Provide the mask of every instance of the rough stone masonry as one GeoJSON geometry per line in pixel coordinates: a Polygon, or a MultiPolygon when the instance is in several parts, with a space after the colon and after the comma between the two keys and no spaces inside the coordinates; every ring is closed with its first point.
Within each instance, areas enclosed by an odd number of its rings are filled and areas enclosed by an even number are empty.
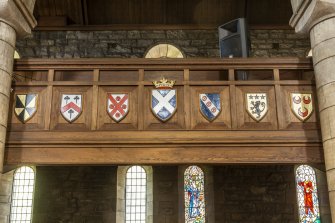
{"type": "MultiPolygon", "coordinates": [[[[51,32],[39,31],[35,31],[31,37],[17,42],[17,49],[22,58],[120,58],[142,58],[150,47],[159,43],[170,43],[180,48],[187,57],[193,57],[212,58],[219,57],[219,47],[217,29],[211,30],[161,30],[99,31],[55,31],[51,32]]],[[[310,48],[310,42],[308,37],[294,33],[294,30],[250,30],[250,35],[251,57],[305,57],[310,48]]]]}

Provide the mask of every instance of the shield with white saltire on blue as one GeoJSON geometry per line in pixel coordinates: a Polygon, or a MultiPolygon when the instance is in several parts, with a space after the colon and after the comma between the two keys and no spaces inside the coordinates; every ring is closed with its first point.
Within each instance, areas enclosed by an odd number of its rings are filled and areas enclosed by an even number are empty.
{"type": "Polygon", "coordinates": [[[151,109],[154,115],[160,120],[164,122],[171,118],[176,111],[177,107],[177,93],[176,89],[156,89],[151,91],[151,109]]]}
{"type": "Polygon", "coordinates": [[[212,121],[216,119],[220,113],[221,111],[221,105],[220,94],[218,93],[202,93],[204,94],[199,94],[200,106],[200,111],[203,116],[209,121],[212,121]]]}

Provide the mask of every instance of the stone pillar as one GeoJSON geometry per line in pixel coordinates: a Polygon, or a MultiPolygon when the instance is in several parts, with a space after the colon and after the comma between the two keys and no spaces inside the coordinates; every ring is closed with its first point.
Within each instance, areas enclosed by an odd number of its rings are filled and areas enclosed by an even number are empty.
{"type": "Polygon", "coordinates": [[[30,34],[32,28],[36,25],[36,21],[32,15],[35,2],[35,0],[0,0],[0,174],[3,170],[4,158],[4,150],[5,146],[7,122],[9,102],[13,67],[15,46],[17,36],[19,37],[23,37],[30,34]]]}
{"type": "MultiPolygon", "coordinates": [[[[0,164],[3,164],[4,153],[6,134],[7,121],[9,101],[10,96],[11,78],[13,66],[13,59],[15,48],[16,35],[15,31],[12,27],[5,23],[0,21],[0,106],[0,164]]],[[[0,165],[1,171],[2,173],[2,165],[0,165]]]]}
{"type": "Polygon", "coordinates": [[[311,44],[312,48],[317,92],[318,96],[321,127],[324,152],[329,195],[332,219],[335,221],[335,0],[291,0],[294,13],[290,21],[290,25],[294,27],[297,33],[310,33],[311,44]]]}

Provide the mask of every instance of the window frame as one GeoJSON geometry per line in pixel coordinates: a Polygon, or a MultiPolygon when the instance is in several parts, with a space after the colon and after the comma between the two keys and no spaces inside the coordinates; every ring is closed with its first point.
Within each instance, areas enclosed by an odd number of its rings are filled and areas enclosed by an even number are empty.
{"type": "Polygon", "coordinates": [[[321,220],[320,203],[319,190],[317,178],[317,174],[315,170],[312,166],[305,164],[300,164],[302,165],[297,165],[294,170],[295,185],[296,195],[296,201],[298,218],[298,222],[301,223],[302,221],[301,222],[302,216],[301,218],[300,210],[301,208],[305,208],[305,206],[301,207],[300,206],[299,197],[299,193],[301,193],[298,187],[299,187],[298,182],[298,172],[297,174],[298,169],[304,166],[305,166],[312,170],[313,177],[315,182],[312,182],[312,186],[314,186],[314,190],[316,191],[312,193],[315,194],[311,196],[316,196],[317,202],[317,206],[315,206],[313,205],[314,210],[316,208],[318,212],[318,216],[321,223],[322,222],[321,220]]]}
{"type": "Polygon", "coordinates": [[[137,165],[128,165],[126,166],[118,166],[117,173],[117,190],[116,213],[116,222],[123,223],[127,222],[126,221],[126,175],[129,169],[134,166],[139,166],[143,168],[146,174],[146,181],[147,179],[146,186],[146,223],[153,223],[153,173],[152,168],[151,166],[137,165]]]}
{"type": "Polygon", "coordinates": [[[25,168],[30,168],[33,172],[33,190],[31,194],[32,194],[31,203],[31,212],[30,223],[33,221],[33,216],[34,198],[35,193],[36,177],[36,168],[32,166],[21,166],[15,170],[13,174],[12,189],[10,197],[10,206],[9,217],[8,222],[11,223],[16,223],[21,221],[12,220],[13,203],[14,199],[13,198],[14,194],[15,182],[17,180],[21,180],[19,179],[15,179],[16,175],[20,169],[25,168]]]}

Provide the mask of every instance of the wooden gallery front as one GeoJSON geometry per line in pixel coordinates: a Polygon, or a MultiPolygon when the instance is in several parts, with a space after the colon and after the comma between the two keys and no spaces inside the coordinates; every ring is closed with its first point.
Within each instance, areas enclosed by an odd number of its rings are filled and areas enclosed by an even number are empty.
{"type": "Polygon", "coordinates": [[[254,223],[331,223],[334,181],[331,174],[334,154],[324,149],[334,132],[332,118],[325,119],[329,103],[333,100],[333,87],[322,91],[328,80],[318,77],[328,66],[322,64],[334,53],[331,43],[322,48],[317,40],[324,32],[314,24],[311,29],[311,41],[308,35],[298,34],[288,23],[301,33],[307,31],[300,26],[304,17],[296,17],[312,7],[305,1],[291,1],[269,0],[256,1],[248,0],[233,1],[229,0],[173,1],[132,0],[94,1],[89,0],[63,1],[39,0],[26,3],[20,0],[0,1],[0,79],[0,104],[1,145],[5,145],[0,192],[0,222],[43,223],[254,223]],[[249,58],[221,58],[217,26],[239,17],[248,17],[249,58]],[[313,58],[307,57],[312,42],[313,58]],[[13,60],[14,48],[21,59],[13,60]],[[9,119],[2,125],[3,117],[9,119]]]}

